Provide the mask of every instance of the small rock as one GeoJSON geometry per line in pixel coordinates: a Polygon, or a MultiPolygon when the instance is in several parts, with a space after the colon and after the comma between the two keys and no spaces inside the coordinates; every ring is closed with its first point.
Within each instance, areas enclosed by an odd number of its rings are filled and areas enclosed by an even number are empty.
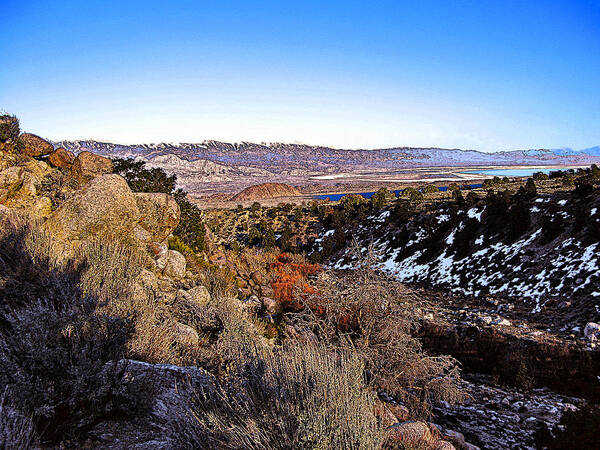
{"type": "Polygon", "coordinates": [[[263,306],[263,302],[254,294],[243,301],[242,305],[243,309],[247,311],[251,315],[258,315],[263,306]]]}
{"type": "Polygon", "coordinates": [[[264,306],[267,313],[272,314],[277,314],[282,311],[281,310],[281,305],[275,300],[269,297],[262,297],[262,302],[264,306]]]}
{"type": "Polygon", "coordinates": [[[191,327],[180,322],[176,322],[174,326],[176,337],[177,342],[182,345],[189,346],[197,346],[199,343],[199,337],[197,332],[191,327]]]}
{"type": "Polygon", "coordinates": [[[465,438],[463,434],[459,432],[453,430],[447,429],[443,434],[444,439],[448,441],[454,445],[455,446],[461,447],[463,446],[465,442],[465,438]]]}
{"type": "Polygon", "coordinates": [[[250,276],[252,281],[257,285],[260,286],[264,284],[265,282],[264,277],[261,272],[257,271],[254,271],[250,276]]]}
{"type": "Polygon", "coordinates": [[[591,322],[587,323],[584,329],[584,337],[591,341],[596,341],[599,337],[600,339],[600,325],[596,323],[591,322]]]}
{"type": "Polygon", "coordinates": [[[186,271],[186,260],[184,256],[180,253],[174,250],[168,250],[166,255],[166,259],[165,264],[163,271],[164,275],[168,276],[172,278],[180,279],[184,278],[186,271]]]}
{"type": "Polygon", "coordinates": [[[177,293],[176,300],[180,302],[184,302],[191,306],[198,307],[204,307],[210,303],[211,297],[209,292],[207,288],[201,285],[199,285],[187,290],[180,289],[177,293]]]}

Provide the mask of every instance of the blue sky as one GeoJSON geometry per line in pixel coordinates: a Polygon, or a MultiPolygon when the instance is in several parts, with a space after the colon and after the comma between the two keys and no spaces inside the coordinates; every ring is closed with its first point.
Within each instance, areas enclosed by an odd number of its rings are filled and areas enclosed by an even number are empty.
{"type": "Polygon", "coordinates": [[[360,1],[172,1],[43,1],[1,0],[0,5],[0,109],[19,115],[23,129],[54,139],[91,138],[123,143],[165,142],[197,142],[207,139],[264,142],[302,142],[348,148],[372,148],[402,146],[430,146],[469,148],[487,151],[528,148],[588,147],[600,144],[600,1],[360,1]]]}

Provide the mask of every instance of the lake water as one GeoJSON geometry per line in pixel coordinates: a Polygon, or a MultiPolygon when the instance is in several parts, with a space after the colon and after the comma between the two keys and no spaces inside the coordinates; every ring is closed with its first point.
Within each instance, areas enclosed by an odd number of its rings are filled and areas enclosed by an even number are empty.
{"type": "MultiPolygon", "coordinates": [[[[323,200],[328,198],[331,201],[338,201],[344,196],[351,193],[339,193],[337,194],[324,194],[314,195],[313,198],[323,200]]],[[[460,184],[461,189],[472,189],[481,188],[483,184],[460,184]]],[[[351,194],[359,195],[365,198],[369,199],[374,195],[376,191],[367,192],[353,193],[351,194]]],[[[405,190],[401,189],[392,191],[397,197],[405,190]]],[[[448,191],[448,186],[439,186],[439,191],[448,191]]]]}
{"type": "MultiPolygon", "coordinates": [[[[503,177],[531,177],[536,172],[542,172],[548,174],[551,172],[561,170],[567,170],[564,168],[521,168],[519,169],[483,169],[463,171],[462,173],[469,174],[478,174],[503,177]]],[[[322,200],[328,198],[332,201],[339,201],[344,196],[350,193],[342,193],[340,194],[324,194],[314,195],[313,198],[322,200]]],[[[463,189],[472,189],[481,188],[483,184],[458,184],[463,189]]],[[[368,199],[374,195],[375,191],[369,192],[353,193],[368,199]]],[[[446,186],[439,186],[439,191],[447,191],[448,187],[446,186]]],[[[398,197],[403,190],[393,190],[394,194],[398,197]]]]}
{"type": "Polygon", "coordinates": [[[472,174],[482,174],[486,175],[504,177],[504,176],[513,177],[528,177],[532,176],[536,172],[542,172],[546,174],[555,171],[560,170],[560,168],[523,168],[519,169],[484,169],[464,171],[461,173],[472,174]]]}

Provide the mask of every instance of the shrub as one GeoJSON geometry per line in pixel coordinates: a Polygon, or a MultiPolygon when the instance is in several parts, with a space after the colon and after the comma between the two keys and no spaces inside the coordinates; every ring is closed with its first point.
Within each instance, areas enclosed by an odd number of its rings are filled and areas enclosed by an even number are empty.
{"type": "Polygon", "coordinates": [[[256,342],[236,339],[229,342],[229,350],[232,355],[230,373],[214,395],[199,391],[169,424],[170,432],[177,448],[270,449],[376,449],[381,447],[382,434],[373,412],[374,395],[364,383],[362,362],[346,351],[333,352],[315,343],[292,344],[270,351],[256,342]]]}
{"type": "Polygon", "coordinates": [[[18,118],[15,115],[4,114],[0,116],[0,144],[9,141],[16,141],[20,133],[20,126],[18,118]]]}
{"type": "Polygon", "coordinates": [[[171,194],[176,190],[176,175],[168,176],[165,171],[159,168],[145,168],[145,161],[137,161],[132,159],[112,158],[113,164],[114,172],[124,177],[128,183],[132,191],[137,192],[161,192],[171,194]]]}
{"type": "Polygon", "coordinates": [[[526,183],[524,187],[519,188],[519,194],[524,198],[534,198],[537,194],[537,189],[534,181],[532,178],[528,178],[526,183]]]}
{"type": "Polygon", "coordinates": [[[205,226],[202,219],[202,214],[201,210],[187,199],[187,193],[179,188],[173,195],[180,208],[180,220],[178,225],[172,233],[178,236],[190,247],[196,252],[202,252],[206,250],[205,233],[206,233],[205,226]]]}
{"type": "Polygon", "coordinates": [[[374,193],[370,200],[372,207],[376,209],[381,209],[391,200],[395,199],[395,194],[388,189],[382,186],[378,191],[374,193]]]}
{"type": "Polygon", "coordinates": [[[465,201],[465,202],[468,206],[472,206],[476,204],[479,200],[479,196],[474,191],[470,191],[467,195],[465,201]]]}
{"type": "Polygon", "coordinates": [[[180,208],[180,221],[173,233],[178,236],[190,247],[196,252],[201,252],[205,250],[205,230],[201,210],[188,200],[186,191],[176,188],[176,175],[169,176],[161,168],[146,168],[144,162],[130,159],[113,158],[114,172],[124,177],[133,192],[160,192],[172,195],[180,208]]]}
{"type": "Polygon", "coordinates": [[[138,400],[145,398],[129,389],[138,390],[137,386],[120,384],[122,369],[117,369],[116,362],[125,355],[127,342],[133,330],[130,320],[95,313],[99,298],[81,289],[81,278],[89,268],[89,261],[61,261],[50,256],[44,240],[30,230],[22,229],[5,235],[0,245],[0,256],[4,262],[0,268],[0,384],[6,386],[8,398],[22,412],[33,417],[41,438],[53,442],[75,435],[101,417],[127,414],[141,406],[138,400]]]}
{"type": "Polygon", "coordinates": [[[543,172],[539,171],[541,172],[537,172],[533,173],[533,180],[538,181],[546,180],[550,177],[548,175],[543,172]]]}
{"type": "Polygon", "coordinates": [[[0,448],[7,449],[21,449],[38,448],[37,436],[35,430],[32,420],[11,406],[6,400],[6,391],[0,395],[0,448]]]}
{"type": "Polygon", "coordinates": [[[521,200],[517,200],[515,204],[512,205],[508,211],[509,226],[507,232],[507,236],[508,242],[514,242],[528,230],[531,224],[531,216],[529,208],[527,204],[521,200]]]}
{"type": "Polygon", "coordinates": [[[406,402],[415,416],[427,416],[432,404],[439,400],[455,401],[461,397],[458,384],[460,378],[455,360],[449,357],[431,357],[423,352],[419,341],[411,336],[410,332],[413,321],[412,305],[402,302],[402,288],[400,284],[385,278],[370,268],[371,261],[368,257],[361,262],[361,267],[350,275],[335,275],[329,272],[318,278],[315,288],[318,293],[310,298],[312,312],[295,318],[297,329],[309,328],[322,341],[333,347],[353,351],[365,364],[367,373],[376,387],[393,394],[398,399],[406,402]]]}
{"type": "Polygon", "coordinates": [[[408,187],[402,192],[402,196],[407,198],[411,203],[416,205],[421,204],[424,198],[422,193],[416,189],[412,187],[408,187]]]}
{"type": "Polygon", "coordinates": [[[427,185],[423,190],[424,193],[427,194],[432,194],[437,193],[439,192],[439,188],[437,186],[433,185],[427,185]]]}
{"type": "Polygon", "coordinates": [[[493,188],[496,184],[492,179],[485,179],[483,182],[482,187],[484,190],[488,190],[493,188]]]}
{"type": "Polygon", "coordinates": [[[261,211],[262,207],[260,203],[258,202],[253,202],[250,207],[250,211],[255,214],[261,211]]]}

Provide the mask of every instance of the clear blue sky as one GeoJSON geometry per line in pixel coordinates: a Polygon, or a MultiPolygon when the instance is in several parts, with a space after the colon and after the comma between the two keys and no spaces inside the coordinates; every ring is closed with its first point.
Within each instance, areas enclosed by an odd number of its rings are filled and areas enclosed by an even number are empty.
{"type": "Polygon", "coordinates": [[[160,142],[197,142],[207,139],[265,142],[302,142],[350,148],[405,146],[431,146],[472,148],[487,151],[523,148],[587,147],[600,144],[600,1],[378,1],[175,1],[44,1],[0,0],[0,109],[19,115],[23,128],[52,139],[92,138],[125,143],[160,142]]]}

